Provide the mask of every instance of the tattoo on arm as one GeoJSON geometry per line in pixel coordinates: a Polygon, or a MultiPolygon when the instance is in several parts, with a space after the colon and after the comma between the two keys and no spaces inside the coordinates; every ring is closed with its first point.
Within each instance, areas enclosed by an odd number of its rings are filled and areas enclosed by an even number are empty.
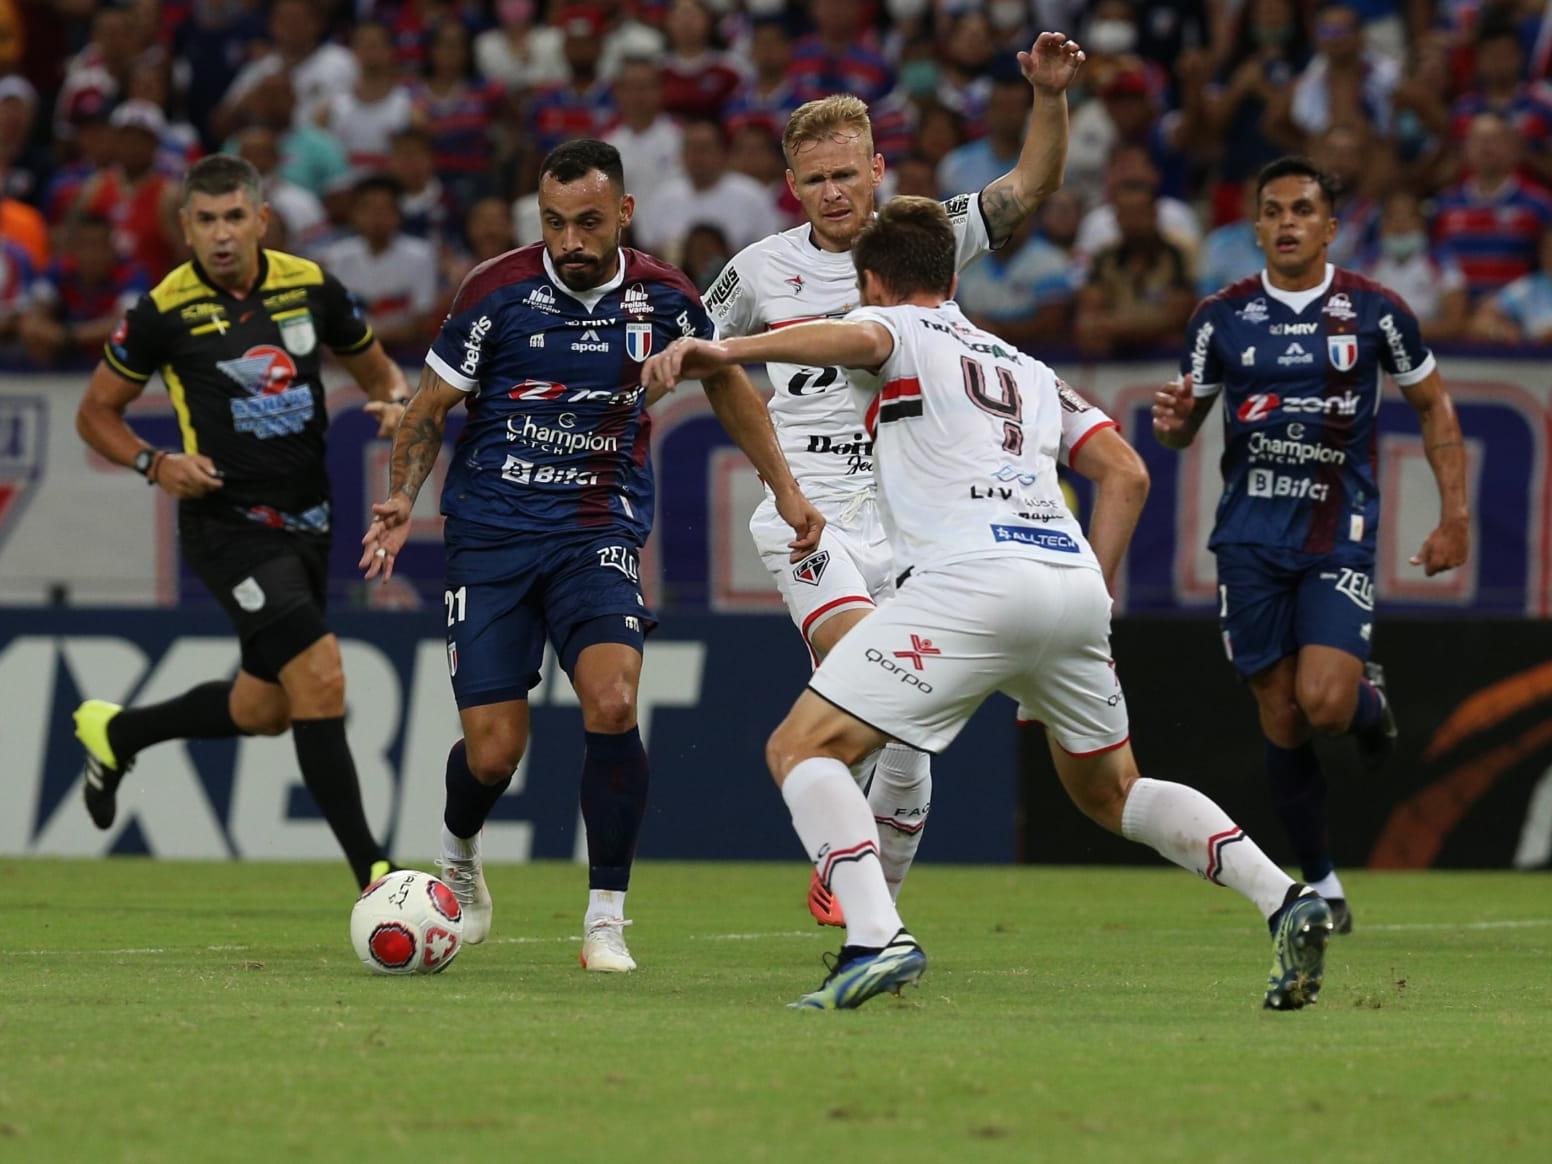
{"type": "Polygon", "coordinates": [[[1004,243],[1018,228],[1032,209],[1032,204],[1021,198],[1015,183],[1005,177],[990,184],[982,191],[980,203],[990,239],[996,246],[1004,243]]]}
{"type": "Polygon", "coordinates": [[[389,496],[402,492],[413,501],[432,468],[442,448],[445,418],[437,412],[432,400],[433,394],[428,388],[428,379],[432,374],[427,370],[422,377],[420,388],[407,407],[397,430],[391,455],[389,496]]]}
{"type": "Polygon", "coordinates": [[[1425,446],[1425,452],[1432,452],[1446,449],[1463,447],[1463,441],[1459,440],[1449,440],[1430,445],[1425,446]]]}

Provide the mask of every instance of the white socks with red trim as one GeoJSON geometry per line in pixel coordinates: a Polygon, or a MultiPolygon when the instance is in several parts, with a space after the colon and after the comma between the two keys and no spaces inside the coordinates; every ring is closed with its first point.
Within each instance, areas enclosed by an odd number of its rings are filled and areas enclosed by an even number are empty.
{"type": "Polygon", "coordinates": [[[1133,784],[1122,813],[1122,836],[1151,847],[1167,859],[1215,883],[1232,888],[1253,901],[1267,919],[1284,904],[1288,888],[1294,884],[1214,802],[1196,790],[1182,784],[1141,778],[1133,784]]]}
{"type": "Polygon", "coordinates": [[[793,766],[781,788],[796,831],[819,874],[842,905],[847,924],[846,945],[883,948],[903,926],[886,885],[879,859],[878,833],[869,804],[846,767],[838,759],[814,757],[793,766]]]}
{"type": "Polygon", "coordinates": [[[881,864],[891,897],[897,900],[901,886],[915,857],[930,808],[932,789],[930,754],[892,741],[880,750],[868,795],[868,802],[877,826],[881,864]]]}

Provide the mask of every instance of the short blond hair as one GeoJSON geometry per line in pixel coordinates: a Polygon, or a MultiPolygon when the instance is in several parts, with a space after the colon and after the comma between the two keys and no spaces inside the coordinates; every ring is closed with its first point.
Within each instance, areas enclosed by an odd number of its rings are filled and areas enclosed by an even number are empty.
{"type": "Polygon", "coordinates": [[[871,124],[866,103],[850,94],[837,94],[802,104],[790,117],[782,137],[783,152],[790,167],[798,147],[828,139],[850,130],[860,135],[870,159],[874,151],[871,124]]]}

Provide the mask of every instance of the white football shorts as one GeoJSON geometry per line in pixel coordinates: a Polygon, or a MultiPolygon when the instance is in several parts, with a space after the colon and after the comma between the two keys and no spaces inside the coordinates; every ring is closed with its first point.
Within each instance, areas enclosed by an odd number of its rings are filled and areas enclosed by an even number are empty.
{"type": "Polygon", "coordinates": [[[768,496],[754,512],[748,525],[757,550],[774,579],[791,617],[811,651],[811,635],[831,617],[847,610],[868,609],[894,594],[895,580],[892,551],[874,497],[870,493],[841,501],[813,501],[827,520],[818,549],[797,563],[789,561],[793,531],[779,515],[768,496]]]}
{"type": "Polygon", "coordinates": [[[1126,707],[1109,649],[1111,601],[1100,572],[1010,556],[971,559],[914,572],[893,598],[849,631],[820,665],[808,684],[816,694],[879,730],[918,749],[936,753],[947,747],[986,698],[999,690],[1017,700],[1024,716],[1041,722],[1060,747],[1077,756],[1118,748],[1129,736],[1126,707]]]}

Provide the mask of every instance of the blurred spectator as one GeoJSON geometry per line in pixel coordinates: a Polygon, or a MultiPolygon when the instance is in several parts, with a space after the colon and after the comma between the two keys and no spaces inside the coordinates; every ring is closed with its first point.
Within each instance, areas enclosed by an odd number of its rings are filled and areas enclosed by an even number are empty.
{"type": "Polygon", "coordinates": [[[728,56],[717,49],[711,12],[700,0],[671,0],[664,26],[668,41],[668,52],[662,63],[662,107],[675,116],[720,118],[724,107],[744,81],[743,75],[728,56]]]}
{"type": "Polygon", "coordinates": [[[474,40],[474,57],[479,73],[489,80],[514,91],[565,83],[569,78],[563,50],[564,35],[560,28],[540,22],[535,24],[536,0],[497,0],[496,10],[499,26],[480,33],[474,40]]]}
{"type": "Polygon", "coordinates": [[[295,115],[299,124],[311,116],[314,108],[335,94],[349,92],[358,79],[359,69],[355,56],[346,48],[323,40],[324,6],[311,0],[274,0],[270,12],[269,27],[270,51],[243,67],[234,79],[211,119],[211,127],[216,136],[224,139],[248,119],[244,103],[260,81],[276,73],[286,73],[290,77],[296,103],[295,115]]]}
{"type": "Polygon", "coordinates": [[[1293,0],[1245,0],[1236,20],[1231,50],[1215,84],[1206,93],[1206,131],[1190,140],[1199,155],[1217,158],[1218,185],[1213,191],[1214,221],[1231,221],[1240,214],[1241,187],[1253,179],[1262,166],[1291,148],[1301,148],[1302,142],[1277,140],[1264,131],[1268,111],[1279,102],[1310,57],[1308,41],[1293,0]]]}
{"type": "Polygon", "coordinates": [[[639,214],[649,217],[656,190],[666,181],[682,176],[682,133],[678,124],[662,110],[663,84],[659,66],[649,58],[632,58],[623,62],[613,81],[614,102],[620,113],[621,123],[603,137],[620,151],[627,189],[635,195],[639,214]]]}
{"type": "Polygon", "coordinates": [[[662,58],[667,46],[666,38],[657,26],[662,23],[666,0],[592,0],[602,12],[605,27],[598,70],[599,77],[612,79],[625,59],[632,57],[662,58]]]}
{"type": "Polygon", "coordinates": [[[1430,253],[1426,221],[1416,197],[1407,192],[1395,192],[1385,200],[1380,223],[1377,258],[1363,268],[1362,273],[1401,297],[1418,318],[1424,338],[1434,341],[1458,338],[1466,328],[1469,307],[1465,276],[1452,261],[1435,259],[1430,253]]]}
{"type": "Polygon", "coordinates": [[[19,322],[26,308],[35,270],[26,250],[0,234],[0,351],[4,350],[15,337],[19,322]]]}
{"type": "Polygon", "coordinates": [[[32,140],[39,97],[32,85],[18,73],[0,77],[0,173],[3,177],[0,196],[16,198],[38,205],[42,199],[50,169],[48,155],[32,140]]]}
{"type": "Polygon", "coordinates": [[[1339,122],[1324,131],[1313,144],[1311,158],[1326,175],[1335,191],[1334,211],[1338,224],[1336,236],[1328,248],[1328,260],[1338,266],[1356,269],[1372,257],[1377,245],[1380,209],[1390,174],[1388,149],[1357,125],[1339,122]]]}
{"type": "MultiPolygon", "coordinates": [[[[1077,38],[1087,57],[1079,82],[1085,94],[1100,93],[1109,84],[1114,74],[1124,68],[1135,68],[1141,59],[1136,54],[1138,32],[1131,0],[1097,0],[1088,7],[1083,28],[1077,38]]],[[[1164,71],[1150,64],[1144,67],[1154,87],[1162,94],[1164,71]]]]}
{"type": "Polygon", "coordinates": [[[1400,80],[1400,64],[1393,58],[1364,51],[1357,8],[1344,4],[1331,4],[1318,10],[1315,25],[1316,54],[1295,83],[1269,114],[1271,124],[1283,123],[1281,132],[1287,140],[1298,134],[1312,137],[1324,133],[1336,119],[1357,116],[1371,124],[1380,135],[1389,135],[1392,111],[1392,95],[1400,80]]]}
{"type": "Polygon", "coordinates": [[[1458,264],[1464,274],[1473,302],[1533,270],[1542,233],[1552,224],[1552,199],[1543,191],[1526,185],[1517,175],[1518,142],[1506,121],[1495,113],[1477,114],[1467,133],[1465,147],[1469,177],[1440,195],[1432,224],[1435,244],[1458,264]]]}
{"type": "Polygon", "coordinates": [[[310,191],[286,179],[281,171],[278,135],[270,127],[254,125],[240,132],[235,140],[237,154],[255,166],[263,181],[264,198],[270,206],[272,219],[277,219],[283,224],[285,237],[299,250],[305,252],[317,243],[327,227],[327,219],[321,201],[310,191]]]}
{"type": "Polygon", "coordinates": [[[1103,175],[1115,151],[1122,147],[1138,147],[1147,152],[1161,183],[1161,192],[1176,200],[1185,194],[1186,164],[1176,144],[1182,129],[1182,120],[1178,112],[1159,116],[1148,80],[1139,63],[1134,60],[1113,71],[1100,91],[1100,100],[1086,102],[1072,118],[1072,131],[1065,184],[1071,187],[1091,206],[1101,193],[1103,175]]]}
{"type": "Polygon", "coordinates": [[[985,13],[978,8],[965,8],[952,17],[939,57],[940,68],[935,98],[961,117],[968,137],[979,137],[984,131],[986,108],[991,86],[987,72],[1000,50],[985,13]]]}
{"type": "Polygon", "coordinates": [[[699,291],[704,292],[708,290],[732,256],[725,234],[715,226],[704,223],[697,223],[691,227],[685,238],[680,267],[699,291]]]}
{"type": "Polygon", "coordinates": [[[932,198],[938,198],[936,167],[926,158],[919,154],[911,154],[903,158],[886,172],[886,179],[892,175],[894,179],[893,195],[898,196],[911,195],[932,198]]]}
{"type": "Polygon", "coordinates": [[[44,193],[43,208],[50,225],[59,225],[78,201],[80,190],[89,179],[113,164],[116,148],[114,132],[108,124],[109,109],[105,100],[96,93],[85,93],[78,96],[67,115],[71,131],[66,143],[68,160],[54,172],[44,193]]]}
{"type": "Polygon", "coordinates": [[[128,7],[106,6],[97,8],[91,18],[90,38],[82,50],[67,62],[65,76],[55,101],[55,135],[69,137],[68,113],[81,98],[91,95],[109,106],[124,95],[132,66],[142,47],[138,37],[134,16],[128,7]]]}
{"type": "Polygon", "coordinates": [[[986,108],[986,136],[958,147],[945,156],[938,168],[937,181],[940,196],[947,197],[960,193],[978,191],[1013,168],[1017,161],[1023,142],[1025,125],[1032,105],[1032,88],[1019,69],[1016,60],[1009,58],[995,73],[986,108]]]}
{"type": "Polygon", "coordinates": [[[892,70],[880,51],[876,38],[866,22],[860,0],[811,0],[810,13],[816,31],[797,42],[793,49],[791,73],[800,103],[837,93],[850,93],[870,104],[882,98],[893,86],[892,70]]]}
{"type": "MultiPolygon", "coordinates": [[[[1116,191],[1125,186],[1143,186],[1156,193],[1158,189],[1158,174],[1146,150],[1136,146],[1121,146],[1112,154],[1106,177],[1106,186],[1111,200],[1091,210],[1084,216],[1078,232],[1075,248],[1080,255],[1093,258],[1102,250],[1121,242],[1123,237],[1114,200],[1116,191]]],[[[1197,216],[1187,204],[1175,198],[1158,197],[1156,207],[1158,231],[1186,255],[1193,255],[1201,242],[1201,228],[1197,216]]]]}
{"type": "Polygon", "coordinates": [[[1451,135],[1457,144],[1464,140],[1476,115],[1487,111],[1504,117],[1522,144],[1521,163],[1542,184],[1552,180],[1552,91],[1544,84],[1529,85],[1523,79],[1524,54],[1514,22],[1500,19],[1484,24],[1476,36],[1473,87],[1457,99],[1451,110],[1451,135]]]}
{"type": "Polygon", "coordinates": [[[1241,218],[1210,231],[1202,243],[1196,283],[1197,294],[1202,297],[1213,294],[1239,279],[1258,273],[1264,266],[1264,256],[1255,237],[1255,217],[1257,213],[1257,198],[1254,183],[1245,183],[1241,218]]]}
{"type": "Polygon", "coordinates": [[[1167,74],[1174,71],[1177,62],[1187,53],[1208,51],[1212,46],[1212,18],[1221,6],[1213,0],[1135,0],[1132,7],[1136,30],[1135,50],[1138,55],[1167,74]]]}
{"type": "MultiPolygon", "coordinates": [[[[256,83],[246,104],[247,116],[246,124],[269,128],[275,132],[281,156],[281,172],[285,178],[321,197],[326,189],[348,172],[349,166],[343,145],[332,133],[310,121],[295,122],[295,93],[289,76],[283,72],[275,72],[256,83]]],[[[232,153],[235,147],[230,143],[223,149],[232,153]]]]}
{"type": "Polygon", "coordinates": [[[142,55],[131,70],[126,95],[127,100],[142,101],[163,111],[166,116],[166,127],[162,135],[157,161],[158,167],[170,173],[180,174],[201,155],[201,146],[198,131],[184,116],[183,104],[173,85],[171,58],[158,49],[142,55]]]}
{"type": "Polygon", "coordinates": [[[1433,191],[1449,180],[1447,169],[1454,156],[1445,151],[1450,142],[1449,81],[1446,44],[1442,36],[1430,32],[1413,45],[1406,60],[1406,71],[1393,96],[1394,139],[1405,185],[1420,191],[1433,191]]]}
{"type": "Polygon", "coordinates": [[[265,38],[266,22],[261,7],[247,0],[203,0],[193,4],[188,14],[175,31],[172,46],[179,68],[186,71],[185,96],[192,121],[206,144],[214,147],[221,140],[211,132],[209,121],[211,114],[220,104],[235,75],[250,58],[252,47],[265,38]]]}
{"type": "Polygon", "coordinates": [[[468,33],[462,24],[446,20],[435,28],[426,57],[424,81],[414,90],[414,113],[429,137],[437,171],[459,206],[468,205],[496,187],[491,175],[493,158],[510,151],[498,147],[498,128],[504,120],[506,97],[499,84],[481,79],[474,70],[468,33]]]}
{"type": "Polygon", "coordinates": [[[314,116],[319,125],[333,133],[343,146],[351,166],[360,169],[379,169],[386,166],[389,144],[393,134],[411,125],[415,109],[409,88],[401,81],[394,46],[388,26],[376,21],[362,21],[356,24],[350,41],[359,72],[358,79],[350,89],[330,95],[318,104],[314,116]]]}
{"type": "Polygon", "coordinates": [[[718,227],[734,252],[776,231],[778,224],[771,194],[755,180],[729,170],[727,145],[720,124],[709,119],[689,122],[684,129],[683,176],[664,183],[651,201],[651,218],[644,215],[632,225],[640,246],[673,262],[679,260],[690,229],[698,224],[718,227]]]}
{"type": "Polygon", "coordinates": [[[1153,188],[1144,181],[1131,180],[1113,192],[1113,205],[1121,240],[1096,253],[1086,283],[1079,294],[1076,327],[1077,343],[1085,353],[1100,357],[1126,353],[1129,349],[1176,342],[1194,306],[1187,254],[1161,234],[1159,210],[1153,188]]]}
{"type": "Polygon", "coordinates": [[[786,164],[779,137],[760,122],[750,122],[733,131],[729,157],[729,169],[753,179],[764,187],[775,208],[779,229],[785,229],[805,220],[801,206],[788,188],[785,180],[786,164]]]}
{"type": "Polygon", "coordinates": [[[499,198],[488,197],[478,201],[471,206],[462,225],[462,248],[444,248],[441,264],[443,286],[448,289],[445,297],[448,301],[474,266],[503,254],[518,245],[511,213],[507,204],[499,198]]]}
{"type": "Polygon", "coordinates": [[[965,136],[963,119],[953,110],[933,100],[922,103],[918,121],[916,143],[917,151],[936,168],[941,165],[944,159],[964,142],[965,136]]]}
{"type": "Polygon", "coordinates": [[[1075,298],[1082,281],[1080,268],[1070,252],[1082,210],[1076,195],[1061,190],[1047,198],[1036,213],[1025,220],[1005,244],[961,272],[956,300],[972,322],[1022,347],[1071,339],[1075,298]]]}
{"type": "Polygon", "coordinates": [[[437,254],[429,242],[402,234],[399,201],[402,191],[397,182],[387,175],[369,175],[354,184],[351,214],[352,235],[330,245],[321,256],[322,263],[359,299],[377,336],[385,346],[420,344],[429,340],[437,321],[433,314],[439,292],[437,254]]]}
{"type": "Polygon", "coordinates": [[[1470,321],[1471,338],[1497,343],[1552,343],[1552,229],[1542,235],[1539,246],[1539,269],[1516,279],[1480,303],[1470,321]]]}
{"type": "Polygon", "coordinates": [[[68,242],[59,256],[34,283],[29,294],[29,305],[19,324],[18,336],[29,359],[40,365],[51,365],[61,358],[89,356],[99,351],[129,308],[152,287],[144,268],[121,259],[114,248],[112,223],[99,215],[87,214],[76,218],[69,229],[68,242]]]}
{"type": "Polygon", "coordinates": [[[180,194],[178,178],[158,169],[156,164],[167,121],[159,108],[146,102],[128,101],[116,108],[108,121],[114,133],[115,165],[93,176],[82,186],[74,211],[101,216],[112,223],[117,251],[140,265],[152,280],[159,281],[187,255],[177,217],[180,194]]]}
{"type": "Polygon", "coordinates": [[[395,133],[390,146],[389,173],[400,185],[402,192],[399,201],[402,233],[440,245],[459,222],[461,201],[453,196],[440,178],[429,135],[422,129],[413,126],[395,133]]]}
{"type": "Polygon", "coordinates": [[[741,85],[724,110],[724,121],[734,133],[747,124],[759,122],[779,137],[784,130],[787,120],[800,103],[795,85],[789,74],[792,57],[792,42],[785,19],[779,17],[757,20],[752,30],[749,55],[754,75],[741,85]]]}
{"type": "Polygon", "coordinates": [[[614,121],[615,111],[610,86],[599,77],[599,64],[605,16],[599,9],[588,7],[573,7],[561,10],[556,19],[564,34],[564,53],[571,74],[568,82],[539,91],[533,98],[528,116],[533,152],[528,159],[523,187],[525,192],[536,188],[538,165],[547,153],[567,140],[583,137],[599,138],[614,121]]]}

